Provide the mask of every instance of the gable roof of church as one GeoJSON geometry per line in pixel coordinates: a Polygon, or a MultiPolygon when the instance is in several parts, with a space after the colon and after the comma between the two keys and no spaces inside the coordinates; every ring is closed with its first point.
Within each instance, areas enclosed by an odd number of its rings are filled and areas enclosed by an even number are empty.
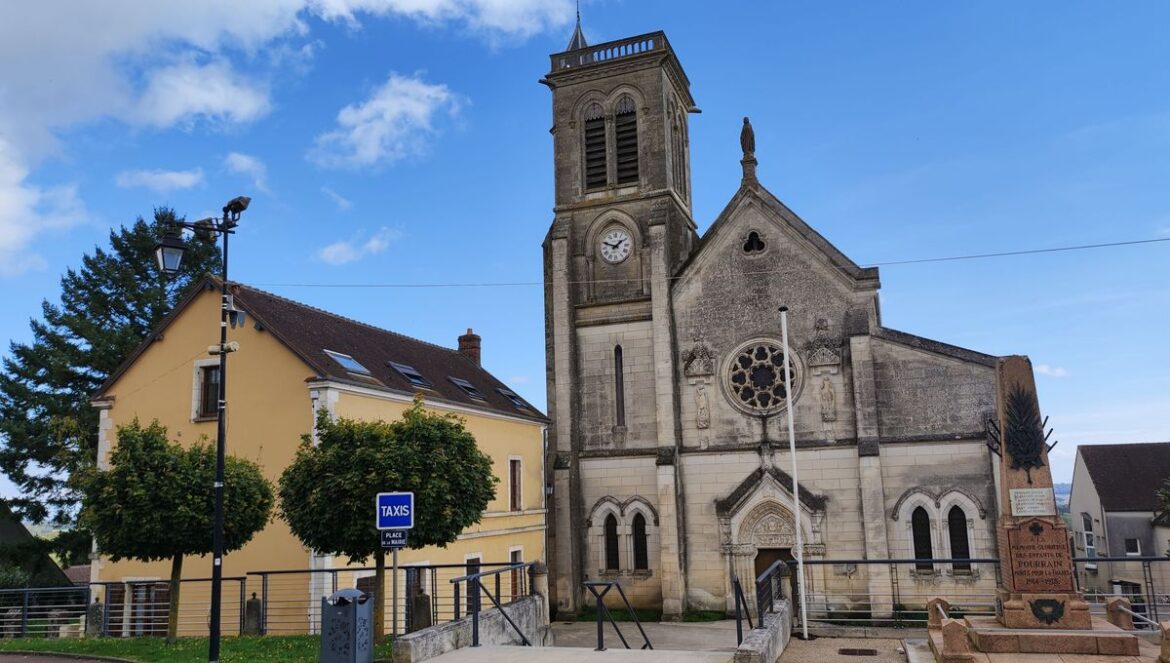
{"type": "Polygon", "coordinates": [[[813,246],[835,267],[855,282],[864,283],[876,289],[880,286],[878,267],[860,267],[789,208],[757,181],[749,181],[745,180],[709,228],[702,235],[696,248],[676,272],[676,276],[683,274],[697,259],[731,221],[734,211],[739,208],[745,199],[754,198],[783,221],[803,239],[813,246]]]}
{"type": "Polygon", "coordinates": [[[1151,443],[1079,445],[1078,450],[1105,511],[1160,511],[1162,507],[1157,493],[1170,477],[1170,442],[1151,443]]]}
{"type": "MultiPolygon", "coordinates": [[[[259,329],[270,334],[291,351],[316,374],[309,379],[330,380],[376,390],[408,394],[422,393],[427,401],[452,404],[540,421],[546,420],[543,414],[530,404],[520,409],[502,392],[516,393],[461,352],[367,324],[236,282],[231,282],[234,303],[254,319],[259,329]],[[390,362],[412,367],[430,383],[430,388],[418,390],[390,362]],[[352,373],[325,350],[347,355],[367,369],[368,375],[352,373]],[[482,399],[473,398],[450,378],[466,380],[476,387],[482,399]]],[[[100,399],[193,300],[206,290],[219,290],[221,280],[208,275],[188,292],[167,317],[104,383],[95,397],[100,399]]]]}

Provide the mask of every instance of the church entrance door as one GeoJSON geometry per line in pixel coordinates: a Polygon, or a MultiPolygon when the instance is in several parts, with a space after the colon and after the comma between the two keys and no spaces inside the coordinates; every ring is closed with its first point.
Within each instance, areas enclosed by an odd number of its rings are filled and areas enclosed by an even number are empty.
{"type": "Polygon", "coordinates": [[[777,560],[793,561],[794,559],[790,548],[762,548],[757,550],[754,567],[756,576],[757,577],[765,571],[777,560]]]}
{"type": "MultiPolygon", "coordinates": [[[[757,578],[775,562],[780,559],[789,562],[794,561],[794,557],[790,548],[758,548],[754,564],[755,572],[757,578]]],[[[792,566],[789,566],[789,576],[790,580],[789,595],[790,598],[795,598],[799,590],[796,579],[796,573],[792,566]]]]}

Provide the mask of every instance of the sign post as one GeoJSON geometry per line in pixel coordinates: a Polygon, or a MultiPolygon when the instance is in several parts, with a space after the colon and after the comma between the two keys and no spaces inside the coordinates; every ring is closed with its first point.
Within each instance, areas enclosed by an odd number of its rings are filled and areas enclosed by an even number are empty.
{"type": "Polygon", "coordinates": [[[414,522],[414,494],[410,492],[388,492],[376,494],[376,526],[380,533],[382,547],[392,549],[392,637],[397,637],[398,597],[398,550],[407,544],[407,530],[412,529],[414,522]]]}

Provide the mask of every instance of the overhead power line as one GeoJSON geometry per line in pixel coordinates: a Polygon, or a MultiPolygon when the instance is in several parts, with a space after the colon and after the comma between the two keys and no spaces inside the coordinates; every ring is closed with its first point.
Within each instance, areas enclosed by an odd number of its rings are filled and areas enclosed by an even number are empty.
{"type": "MultiPolygon", "coordinates": [[[[864,267],[882,267],[972,260],[1110,248],[1166,242],[1170,242],[1170,237],[1159,238],[1020,250],[938,257],[898,260],[873,263],[864,267]]],[[[499,282],[398,283],[254,283],[260,287],[348,288],[390,289],[524,287],[545,285],[543,281],[503,281],[499,282]]],[[[603,279],[580,281],[569,281],[568,285],[629,282],[644,280],[643,279],[603,279]]],[[[741,273],[745,276],[757,276],[783,273],[789,270],[761,270],[741,273]]],[[[669,279],[679,279],[684,277],[673,276],[669,279]]]]}

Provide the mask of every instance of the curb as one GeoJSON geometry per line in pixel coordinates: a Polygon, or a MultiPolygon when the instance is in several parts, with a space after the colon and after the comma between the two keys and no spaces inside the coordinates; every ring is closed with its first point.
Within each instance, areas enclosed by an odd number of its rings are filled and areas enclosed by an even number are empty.
{"type": "Polygon", "coordinates": [[[0,656],[7,655],[12,655],[34,657],[50,657],[63,658],[84,661],[99,661],[113,663],[140,663],[142,662],[127,659],[97,655],[93,655],[64,652],[38,651],[14,650],[0,650],[0,656]]]}

